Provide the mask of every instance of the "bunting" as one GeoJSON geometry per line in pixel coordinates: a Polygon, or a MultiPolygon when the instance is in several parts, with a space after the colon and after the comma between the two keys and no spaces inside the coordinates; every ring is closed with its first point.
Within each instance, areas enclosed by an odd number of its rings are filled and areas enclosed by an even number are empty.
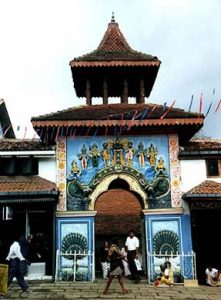
{"type": "Polygon", "coordinates": [[[221,99],[220,99],[216,108],[214,112],[215,114],[217,112],[221,104],[221,99]]]}
{"type": "Polygon", "coordinates": [[[190,103],[189,107],[188,112],[190,112],[192,107],[194,95],[193,96],[192,94],[190,103]]]}
{"type": "Polygon", "coordinates": [[[136,110],[134,113],[134,114],[131,120],[129,125],[128,126],[127,130],[128,132],[133,125],[134,125],[134,121],[136,117],[138,111],[136,110]]]}
{"type": "Polygon", "coordinates": [[[210,104],[205,115],[206,118],[209,113],[212,106],[213,100],[215,93],[215,87],[213,90],[211,103],[210,104]]]}
{"type": "Polygon", "coordinates": [[[8,131],[11,127],[11,125],[9,125],[7,129],[3,132],[3,138],[5,136],[8,131]]]}
{"type": "Polygon", "coordinates": [[[202,112],[203,96],[202,92],[200,95],[200,99],[199,110],[200,115],[202,112]]]}
{"type": "Polygon", "coordinates": [[[27,127],[25,126],[24,134],[23,139],[23,141],[26,137],[27,131],[27,127]]]}
{"type": "Polygon", "coordinates": [[[164,113],[160,118],[161,119],[163,119],[169,112],[173,107],[176,101],[175,99],[172,104],[170,106],[164,113]]]}

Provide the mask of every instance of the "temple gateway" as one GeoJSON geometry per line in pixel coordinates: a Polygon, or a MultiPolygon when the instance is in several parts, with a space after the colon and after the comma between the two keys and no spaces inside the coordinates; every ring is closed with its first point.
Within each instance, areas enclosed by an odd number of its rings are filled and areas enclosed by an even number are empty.
{"type": "MultiPolygon", "coordinates": [[[[203,114],[188,112],[184,110],[147,102],[154,85],[161,63],[157,56],[138,52],[130,47],[113,16],[97,49],[70,61],[74,87],[78,100],[79,106],[41,116],[32,117],[31,122],[41,141],[48,151],[53,148],[55,152],[56,166],[55,171],[56,189],[51,185],[50,196],[43,195],[45,200],[33,209],[40,210],[44,206],[47,212],[41,220],[43,230],[50,230],[50,239],[49,248],[52,254],[47,257],[48,272],[57,279],[94,280],[99,273],[99,261],[97,254],[104,241],[118,239],[122,248],[130,229],[134,229],[140,241],[140,259],[144,273],[149,283],[153,281],[163,261],[169,259],[173,267],[175,281],[196,279],[197,270],[195,251],[201,263],[205,265],[206,261],[200,255],[196,244],[192,237],[199,237],[194,230],[191,215],[199,219],[198,209],[206,209],[203,201],[202,188],[208,196],[205,186],[211,188],[211,184],[220,187],[220,183],[203,183],[197,192],[191,190],[186,176],[187,192],[184,196],[180,180],[186,177],[182,173],[181,166],[185,167],[185,162],[195,157],[194,151],[203,143],[199,142],[194,145],[189,141],[203,126],[204,118],[203,114]],[[195,194],[202,195],[199,202],[195,194]]],[[[220,196],[216,195],[206,200],[213,200],[220,196]]],[[[204,146],[202,153],[206,151],[204,146]]],[[[196,186],[200,183],[196,181],[196,186]]]]}

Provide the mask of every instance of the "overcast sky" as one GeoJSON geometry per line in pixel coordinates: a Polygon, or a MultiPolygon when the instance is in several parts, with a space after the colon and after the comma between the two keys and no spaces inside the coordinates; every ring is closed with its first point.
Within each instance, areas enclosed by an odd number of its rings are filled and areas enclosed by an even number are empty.
{"type": "Polygon", "coordinates": [[[152,93],[146,102],[162,104],[166,101],[168,106],[176,99],[175,107],[188,110],[192,95],[194,94],[192,111],[199,112],[199,105],[200,93],[203,92],[203,112],[206,113],[212,100],[212,108],[205,120],[204,134],[216,138],[221,138],[221,108],[214,114],[216,106],[221,98],[221,0],[60,0],[0,0],[0,98],[4,98],[17,137],[23,137],[25,125],[28,127],[27,137],[33,138],[34,132],[31,128],[31,117],[66,109],[73,106],[85,104],[85,100],[77,98],[74,90],[69,62],[74,58],[95,50],[99,44],[111,19],[112,10],[114,11],[115,19],[132,49],[157,56],[162,62],[152,93]],[[215,87],[215,95],[212,94],[215,87]],[[16,130],[20,125],[20,131],[16,130]]]}

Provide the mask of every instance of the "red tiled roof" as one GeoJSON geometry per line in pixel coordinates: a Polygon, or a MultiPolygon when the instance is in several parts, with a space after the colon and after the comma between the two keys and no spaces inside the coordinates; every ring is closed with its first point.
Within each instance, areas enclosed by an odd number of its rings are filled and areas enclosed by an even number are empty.
{"type": "Polygon", "coordinates": [[[71,67],[107,66],[129,66],[134,65],[135,61],[137,61],[136,65],[143,65],[141,66],[147,65],[144,61],[148,61],[153,63],[150,65],[155,65],[159,66],[160,62],[157,57],[139,52],[132,49],[127,42],[124,36],[120,30],[118,24],[113,19],[108,25],[108,27],[101,42],[96,50],[92,52],[76,58],[70,62],[71,67]],[[143,63],[138,64],[138,61],[143,61],[143,63]],[[128,61],[128,65],[126,62],[124,61],[128,61]],[[85,62],[84,64],[81,62],[85,62]]]}
{"type": "Polygon", "coordinates": [[[206,151],[217,150],[221,150],[221,140],[211,139],[200,140],[198,139],[194,139],[190,141],[185,145],[184,150],[185,151],[206,151]]]}
{"type": "Polygon", "coordinates": [[[91,120],[98,126],[106,126],[119,125],[119,120],[123,120],[127,123],[130,122],[136,111],[135,124],[137,120],[139,125],[146,124],[159,123],[159,125],[164,124],[165,120],[173,119],[179,125],[179,119],[185,120],[191,123],[202,123],[204,116],[201,114],[189,112],[176,108],[172,108],[165,117],[161,119],[161,117],[165,112],[168,109],[161,105],[147,104],[125,104],[89,105],[74,107],[64,110],[49,114],[43,115],[36,117],[32,117],[31,121],[34,126],[39,125],[41,121],[45,121],[45,125],[49,121],[67,121],[66,125],[71,124],[69,125],[75,124],[78,126],[84,125],[89,121],[88,125],[92,125],[91,120]],[[142,121],[140,121],[142,114],[147,110],[146,114],[142,119],[142,121]],[[76,121],[75,123],[69,121],[76,121]],[[154,111],[151,110],[155,107],[154,111]],[[197,119],[194,121],[192,120],[197,119]]]}
{"type": "MultiPolygon", "coordinates": [[[[110,104],[106,105],[92,105],[75,107],[54,113],[36,117],[32,117],[32,125],[43,141],[53,143],[57,137],[63,135],[67,136],[78,135],[89,135],[87,128],[89,129],[100,130],[99,134],[104,134],[105,127],[109,127],[112,133],[109,131],[108,135],[117,134],[112,131],[124,128],[120,133],[124,135],[130,128],[130,133],[137,134],[147,134],[156,131],[161,132],[166,130],[168,134],[171,131],[179,133],[180,143],[181,145],[186,142],[203,126],[204,118],[202,114],[187,112],[181,109],[173,108],[169,110],[164,108],[162,105],[144,104],[110,104]],[[168,114],[164,114],[168,110],[168,114]],[[81,128],[76,131],[79,127],[81,128]]],[[[95,133],[90,130],[90,135],[95,135],[95,133]]]]}
{"type": "Polygon", "coordinates": [[[0,176],[0,195],[3,193],[10,193],[14,192],[19,193],[30,192],[48,192],[55,191],[56,189],[56,184],[52,182],[38,176],[0,176]]]}
{"type": "Polygon", "coordinates": [[[221,183],[208,180],[206,180],[197,186],[193,188],[185,194],[185,197],[191,198],[191,196],[195,196],[197,195],[202,197],[204,194],[204,198],[206,196],[217,195],[221,196],[221,183]]]}
{"type": "Polygon", "coordinates": [[[54,146],[53,148],[52,146],[43,144],[40,140],[28,140],[10,139],[4,139],[0,140],[0,151],[43,151],[54,150],[54,146]]]}

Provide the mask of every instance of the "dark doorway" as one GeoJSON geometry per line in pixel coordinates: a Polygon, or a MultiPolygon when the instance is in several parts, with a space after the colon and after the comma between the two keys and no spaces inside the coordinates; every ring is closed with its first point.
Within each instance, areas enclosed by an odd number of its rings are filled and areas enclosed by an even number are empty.
{"type": "Polygon", "coordinates": [[[192,229],[193,249],[196,254],[196,260],[197,276],[199,284],[205,284],[205,270],[208,264],[210,264],[217,269],[221,269],[220,251],[218,246],[220,222],[221,218],[221,209],[203,209],[201,210],[193,210],[191,214],[192,224],[192,229]]]}
{"type": "Polygon", "coordinates": [[[52,275],[53,259],[53,240],[54,206],[50,203],[45,203],[41,204],[37,203],[28,205],[20,203],[20,205],[12,205],[13,217],[9,220],[0,220],[0,262],[4,262],[9,250],[10,246],[14,240],[17,240],[22,233],[25,237],[30,233],[34,236],[29,246],[30,250],[30,260],[32,264],[30,268],[34,268],[34,263],[45,263],[45,275],[52,275]]]}

